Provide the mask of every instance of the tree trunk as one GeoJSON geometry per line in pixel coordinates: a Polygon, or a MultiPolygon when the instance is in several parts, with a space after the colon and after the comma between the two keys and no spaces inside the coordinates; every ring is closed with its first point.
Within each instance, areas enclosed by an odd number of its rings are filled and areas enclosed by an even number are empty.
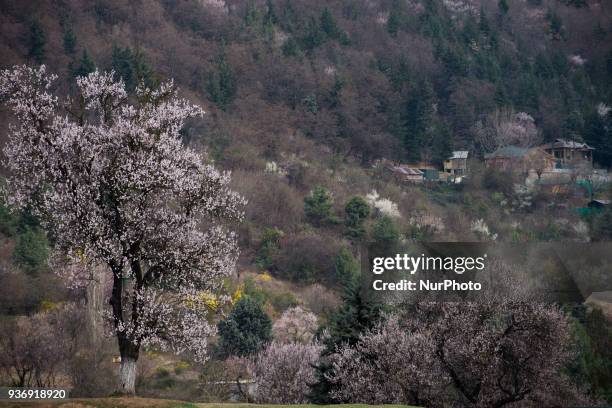
{"type": "Polygon", "coordinates": [[[127,357],[122,356],[120,365],[119,374],[119,387],[118,392],[121,394],[134,395],[135,391],[136,373],[137,361],[135,358],[126,356],[127,357]]]}

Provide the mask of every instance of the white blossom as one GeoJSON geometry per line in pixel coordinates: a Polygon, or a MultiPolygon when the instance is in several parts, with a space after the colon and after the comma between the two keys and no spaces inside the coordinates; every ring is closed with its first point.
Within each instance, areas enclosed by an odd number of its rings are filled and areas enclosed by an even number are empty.
{"type": "Polygon", "coordinates": [[[581,56],[577,54],[573,55],[572,55],[568,58],[570,62],[574,65],[579,66],[583,66],[586,62],[587,60],[581,56]]]}
{"type": "Polygon", "coordinates": [[[602,102],[597,105],[597,112],[600,117],[606,117],[612,109],[612,108],[602,102]]]}
{"type": "Polygon", "coordinates": [[[293,342],[310,343],[313,339],[318,326],[317,317],[312,313],[298,306],[285,310],[279,319],[273,324],[272,331],[274,339],[280,342],[286,343],[293,342]]]}
{"type": "Polygon", "coordinates": [[[471,224],[471,230],[479,234],[483,237],[492,240],[496,240],[497,238],[497,234],[495,233],[490,232],[489,228],[485,222],[484,219],[475,219],[471,224]]]}
{"type": "Polygon", "coordinates": [[[400,218],[401,214],[396,203],[387,198],[381,198],[376,190],[372,190],[371,192],[367,194],[365,198],[368,203],[376,210],[383,215],[396,218],[400,218]]]}
{"type": "MultiPolygon", "coordinates": [[[[58,99],[49,92],[55,76],[47,74],[44,66],[37,68],[18,66],[0,73],[0,100],[6,102],[17,119],[10,127],[4,162],[11,175],[8,181],[7,201],[19,208],[30,207],[54,237],[57,249],[78,262],[107,266],[113,277],[112,310],[109,314],[123,354],[136,350],[142,345],[152,345],[178,352],[191,351],[200,361],[206,357],[206,340],[215,330],[208,322],[209,309],[198,294],[219,288],[221,278],[232,273],[237,255],[236,237],[223,226],[222,220],[241,219],[244,200],[229,188],[230,174],[216,170],[199,154],[182,144],[179,133],[186,119],[203,115],[202,109],[177,96],[172,82],[165,83],[153,91],[142,84],[136,89],[134,102],[128,99],[123,82],[115,80],[112,73],[95,72],[76,80],[78,95],[68,102],[67,113],[59,108],[58,99]]],[[[68,273],[77,276],[78,269],[68,273]]]]}

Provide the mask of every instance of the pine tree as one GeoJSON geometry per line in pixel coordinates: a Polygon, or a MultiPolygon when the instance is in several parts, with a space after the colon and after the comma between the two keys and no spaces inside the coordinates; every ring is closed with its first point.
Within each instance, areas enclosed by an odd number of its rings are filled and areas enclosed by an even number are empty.
{"type": "Polygon", "coordinates": [[[323,44],[325,39],[325,35],[317,22],[314,17],[311,17],[307,23],[306,30],[301,42],[304,49],[308,51],[311,51],[323,44]]]}
{"type": "Polygon", "coordinates": [[[357,278],[359,274],[360,270],[360,266],[359,262],[352,254],[349,249],[343,247],[340,251],[336,257],[335,262],[335,267],[336,279],[340,284],[345,285],[351,282],[357,278]]]}
{"type": "Polygon", "coordinates": [[[273,0],[266,0],[266,10],[267,8],[266,14],[264,18],[264,24],[276,24],[278,23],[278,19],[276,15],[274,5],[272,1],[273,0]]]}
{"type": "Polygon", "coordinates": [[[261,304],[256,300],[248,296],[244,296],[238,301],[226,320],[219,322],[218,327],[220,339],[219,343],[220,351],[225,355],[245,356],[254,354],[261,350],[272,338],[271,330],[272,326],[271,320],[264,311],[261,304]]]}
{"type": "Polygon", "coordinates": [[[68,26],[65,31],[64,33],[63,40],[63,44],[66,54],[70,55],[74,55],[76,51],[76,44],[77,40],[73,30],[71,26],[68,26]]]}
{"type": "Polygon", "coordinates": [[[131,50],[127,47],[123,48],[114,43],[112,50],[111,65],[117,76],[123,80],[128,90],[133,90],[136,85],[136,80],[132,65],[133,63],[131,50]]]}
{"type": "Polygon", "coordinates": [[[13,255],[13,261],[28,273],[35,274],[44,268],[47,263],[48,251],[48,241],[45,233],[40,227],[26,227],[20,233],[18,237],[17,242],[13,255]]]}
{"type": "Polygon", "coordinates": [[[433,118],[433,107],[434,97],[433,90],[429,82],[425,80],[420,82],[418,86],[413,91],[408,98],[404,115],[405,129],[404,140],[404,144],[409,160],[418,160],[420,157],[420,151],[425,140],[433,118]]]}
{"type": "Polygon", "coordinates": [[[348,201],[345,207],[346,218],[345,223],[347,230],[346,234],[350,237],[359,238],[365,235],[365,230],[363,223],[370,213],[370,208],[366,201],[361,197],[355,196],[348,201]]]}
{"type": "Polygon", "coordinates": [[[326,34],[327,37],[331,39],[335,39],[339,38],[340,31],[335,20],[335,19],[329,9],[325,7],[321,14],[320,19],[320,23],[322,31],[326,34]]]}
{"type": "Polygon", "coordinates": [[[96,67],[95,64],[89,55],[85,48],[82,53],[81,57],[77,66],[71,69],[73,77],[81,77],[86,76],[90,73],[95,71],[96,67]]]}
{"type": "Polygon", "coordinates": [[[490,32],[490,26],[487,17],[483,8],[481,7],[480,11],[479,20],[479,29],[483,34],[488,35],[490,32]]]}
{"type": "Polygon", "coordinates": [[[30,25],[28,39],[27,43],[28,47],[28,56],[33,59],[36,63],[40,64],[44,63],[46,51],[45,49],[46,41],[46,35],[40,24],[37,20],[33,20],[30,25]]]}
{"type": "Polygon", "coordinates": [[[333,215],[332,209],[333,205],[332,197],[328,191],[322,187],[318,186],[313,189],[309,195],[304,198],[304,211],[307,218],[314,226],[321,226],[327,223],[335,221],[333,215]]]}
{"type": "Polygon", "coordinates": [[[137,48],[137,49],[131,51],[132,57],[132,70],[134,74],[135,80],[138,83],[142,82],[148,87],[152,89],[157,87],[160,82],[153,67],[147,62],[145,54],[142,50],[137,48]]]}
{"type": "Polygon", "coordinates": [[[390,11],[388,16],[387,23],[387,31],[392,37],[396,37],[399,31],[401,23],[401,17],[396,7],[393,7],[390,11]]]}
{"type": "Polygon", "coordinates": [[[436,128],[433,134],[432,146],[431,147],[432,158],[432,162],[441,165],[452,153],[451,133],[449,128],[444,124],[439,124],[436,128]]]}
{"type": "Polygon", "coordinates": [[[222,109],[225,110],[235,97],[237,90],[235,77],[226,58],[225,50],[225,46],[222,44],[221,48],[216,60],[216,72],[210,72],[207,85],[207,92],[210,100],[222,109]]]}
{"type": "Polygon", "coordinates": [[[346,284],[343,296],[343,304],[331,317],[326,329],[328,335],[323,341],[324,348],[319,363],[316,367],[316,380],[315,384],[309,384],[310,388],[309,398],[312,403],[319,404],[328,404],[336,402],[330,395],[334,388],[333,384],[327,379],[327,375],[333,371],[333,366],[328,362],[328,357],[335,352],[337,347],[341,345],[347,345],[352,346],[356,344],[361,334],[375,326],[379,320],[383,309],[381,304],[370,299],[362,293],[359,279],[357,275],[346,284]]]}
{"type": "Polygon", "coordinates": [[[507,0],[499,0],[498,5],[498,6],[500,13],[502,16],[507,14],[509,10],[509,6],[507,0]]]}

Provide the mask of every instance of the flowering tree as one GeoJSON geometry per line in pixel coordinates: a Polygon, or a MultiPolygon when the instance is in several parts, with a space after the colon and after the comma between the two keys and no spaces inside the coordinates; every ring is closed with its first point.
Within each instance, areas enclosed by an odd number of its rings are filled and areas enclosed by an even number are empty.
{"type": "Polygon", "coordinates": [[[317,317],[312,313],[298,306],[285,310],[279,319],[273,324],[272,333],[275,340],[284,343],[297,342],[306,343],[310,343],[313,339],[318,326],[317,317]]]}
{"type": "Polygon", "coordinates": [[[434,407],[455,405],[473,407],[501,407],[520,403],[524,406],[561,406],[582,402],[579,393],[561,372],[572,357],[572,344],[568,318],[557,308],[543,303],[516,299],[493,300],[486,299],[476,302],[421,302],[411,305],[401,317],[392,317],[376,329],[363,335],[354,347],[343,346],[331,358],[334,368],[331,372],[330,381],[338,386],[333,392],[333,397],[340,401],[372,403],[409,403],[434,407]]]}
{"type": "Polygon", "coordinates": [[[476,140],[485,152],[492,152],[497,149],[512,145],[527,148],[535,146],[541,142],[541,135],[535,124],[534,118],[530,115],[524,112],[515,113],[510,110],[498,110],[488,116],[484,122],[478,121],[474,127],[474,135],[476,140]]]}
{"type": "Polygon", "coordinates": [[[119,392],[134,393],[136,364],[141,347],[150,345],[179,352],[189,350],[199,359],[205,359],[207,339],[215,329],[206,321],[208,296],[201,296],[202,291],[215,291],[220,283],[220,278],[229,274],[235,264],[236,248],[234,235],[224,229],[219,221],[240,219],[243,199],[228,188],[229,176],[204,163],[203,157],[183,145],[178,134],[186,119],[204,114],[202,110],[177,96],[171,81],[154,90],[139,85],[133,98],[128,98],[123,82],[113,80],[113,73],[94,73],[77,79],[78,95],[62,104],[49,92],[56,76],[48,74],[44,66],[37,68],[18,66],[0,73],[0,98],[10,106],[17,121],[10,129],[8,142],[4,150],[6,167],[10,170],[8,202],[20,208],[30,207],[54,237],[56,246],[72,259],[106,265],[112,274],[111,317],[121,356],[119,392]]]}
{"type": "Polygon", "coordinates": [[[374,404],[410,404],[434,406],[434,398],[439,391],[438,385],[446,379],[435,359],[433,343],[424,331],[409,332],[402,327],[397,316],[391,316],[388,320],[380,324],[373,330],[363,335],[354,347],[344,346],[331,356],[333,370],[330,371],[329,380],[341,387],[332,390],[332,396],[335,400],[374,404]]]}
{"type": "Polygon", "coordinates": [[[315,370],[314,365],[318,359],[322,347],[316,344],[286,343],[285,344],[274,341],[256,355],[251,364],[251,369],[254,375],[257,388],[255,398],[258,403],[287,404],[299,404],[306,403],[310,384],[315,381],[315,370]]]}

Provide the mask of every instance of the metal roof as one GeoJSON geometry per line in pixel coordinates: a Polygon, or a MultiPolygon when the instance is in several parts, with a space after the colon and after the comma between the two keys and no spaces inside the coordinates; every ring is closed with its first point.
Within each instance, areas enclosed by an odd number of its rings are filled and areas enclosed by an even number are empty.
{"type": "Polygon", "coordinates": [[[452,156],[448,159],[467,159],[468,157],[469,152],[467,151],[453,151],[452,156]]]}
{"type": "Polygon", "coordinates": [[[581,142],[577,142],[572,140],[568,140],[559,138],[553,142],[542,145],[541,147],[545,149],[558,148],[582,149],[590,150],[594,150],[594,148],[585,143],[581,142]]]}
{"type": "Polygon", "coordinates": [[[405,175],[423,175],[422,171],[418,169],[400,166],[393,166],[388,168],[391,170],[391,171],[405,175]]]}
{"type": "Polygon", "coordinates": [[[485,159],[496,158],[518,158],[523,157],[526,153],[530,149],[516,146],[506,146],[501,148],[500,148],[491,153],[485,155],[485,159]]]}

